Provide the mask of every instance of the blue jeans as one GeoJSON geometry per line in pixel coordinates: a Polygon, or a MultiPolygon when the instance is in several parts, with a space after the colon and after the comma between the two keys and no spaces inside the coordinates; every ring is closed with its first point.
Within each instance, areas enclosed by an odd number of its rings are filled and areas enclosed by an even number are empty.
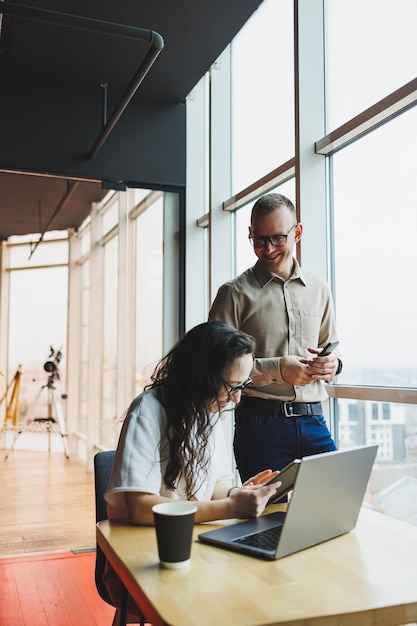
{"type": "Polygon", "coordinates": [[[264,469],[281,470],[293,459],[320,453],[332,451],[337,449],[322,415],[314,416],[286,417],[280,412],[271,410],[271,403],[258,398],[243,398],[235,410],[234,452],[237,466],[242,483],[264,469]]]}

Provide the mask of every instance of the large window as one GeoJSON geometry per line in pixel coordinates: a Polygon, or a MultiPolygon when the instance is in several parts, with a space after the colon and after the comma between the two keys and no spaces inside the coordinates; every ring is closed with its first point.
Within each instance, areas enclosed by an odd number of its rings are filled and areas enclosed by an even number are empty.
{"type": "Polygon", "coordinates": [[[417,303],[411,278],[417,263],[417,249],[415,245],[415,235],[417,231],[417,196],[414,180],[417,169],[417,146],[410,139],[410,128],[417,128],[417,109],[414,108],[333,156],[334,200],[335,290],[339,332],[342,340],[345,367],[340,379],[342,383],[405,387],[417,387],[417,335],[413,330],[417,313],[417,303]]]}
{"type": "Polygon", "coordinates": [[[118,373],[117,364],[117,358],[118,296],[118,237],[114,236],[104,247],[104,306],[103,333],[102,340],[103,350],[102,373],[102,398],[100,442],[107,447],[112,448],[116,445],[118,433],[116,428],[117,420],[117,377],[118,373]]]}
{"type": "Polygon", "coordinates": [[[80,318],[81,322],[80,343],[80,360],[79,383],[79,403],[78,426],[79,432],[86,436],[88,425],[88,382],[89,378],[88,363],[88,354],[90,330],[89,327],[90,285],[90,262],[88,258],[81,264],[81,287],[80,318]]]}
{"type": "Polygon", "coordinates": [[[232,42],[232,172],[232,193],[239,191],[282,163],[294,156],[294,117],[293,4],[292,0],[265,0],[232,42]]]}
{"type": "Polygon", "coordinates": [[[149,204],[144,200],[143,205],[143,210],[135,220],[136,248],[136,304],[135,308],[136,316],[135,381],[135,393],[140,393],[152,372],[157,361],[161,358],[163,350],[163,245],[164,238],[163,229],[163,194],[156,194],[149,204]]]}
{"type": "Polygon", "coordinates": [[[417,39],[414,32],[417,16],[417,6],[414,0],[339,0],[326,0],[326,39],[327,45],[326,66],[328,78],[328,102],[327,110],[330,130],[336,128],[411,80],[416,77],[417,39]]]}
{"type": "MultiPolygon", "coordinates": [[[[324,409],[340,448],[378,442],[379,452],[367,495],[368,503],[378,509],[416,523],[417,433],[417,338],[413,330],[417,309],[412,278],[417,259],[414,236],[417,231],[417,196],[413,186],[417,164],[417,153],[412,139],[417,125],[415,64],[417,45],[414,31],[417,15],[417,4],[412,0],[392,0],[304,2],[291,3],[265,0],[231,44],[231,137],[224,137],[225,147],[231,138],[231,196],[224,198],[223,208],[230,212],[231,228],[232,275],[238,275],[257,260],[247,238],[250,212],[257,197],[275,189],[297,202],[305,233],[299,247],[302,266],[328,280],[333,290],[344,369],[335,384],[329,386],[330,401],[324,409]],[[294,40],[300,45],[294,56],[294,40]]],[[[224,215],[218,210],[216,180],[212,177],[209,196],[216,199],[210,213],[211,238],[216,242],[219,224],[225,224],[224,215]]],[[[220,283],[231,278],[227,253],[221,270],[211,259],[209,280],[220,283]]],[[[209,118],[213,137],[216,132],[216,109],[229,98],[228,84],[222,99],[217,92],[210,104],[209,118]]],[[[221,160],[221,151],[213,155],[221,160]]]]}
{"type": "Polygon", "coordinates": [[[95,206],[90,216],[71,240],[71,256],[72,280],[70,285],[72,318],[71,323],[72,338],[71,349],[72,361],[76,366],[73,372],[69,397],[73,427],[71,443],[74,451],[83,457],[91,450],[115,448],[125,412],[135,395],[141,391],[155,364],[166,350],[178,338],[179,328],[179,293],[181,289],[178,236],[180,206],[179,193],[134,189],[119,193],[110,192],[99,205],[95,206]]]}
{"type": "MultiPolygon", "coordinates": [[[[60,399],[69,417],[65,426],[71,454],[86,458],[92,470],[92,454],[98,449],[116,447],[124,413],[136,393],[142,390],[156,363],[178,338],[180,332],[183,280],[180,275],[181,263],[179,228],[183,211],[181,193],[177,190],[161,192],[144,189],[131,189],[120,193],[111,192],[96,206],[77,232],[46,234],[42,242],[35,248],[39,235],[15,239],[1,246],[2,289],[0,325],[1,345],[1,394],[22,365],[20,380],[20,411],[15,423],[5,423],[6,405],[1,406],[0,423],[4,446],[9,447],[20,422],[40,391],[36,417],[49,417],[47,390],[42,391],[49,377],[43,366],[53,350],[60,352],[59,375],[53,380],[58,394],[68,396],[60,399]],[[70,338],[67,356],[67,330],[70,338]]],[[[16,440],[19,447],[46,449],[49,439],[32,436],[30,442],[24,431],[16,440]]],[[[62,451],[61,437],[53,436],[51,451],[62,451]]]]}
{"type": "MultiPolygon", "coordinates": [[[[10,382],[21,365],[19,402],[16,423],[5,423],[6,428],[16,427],[18,421],[22,423],[22,431],[15,443],[15,448],[48,450],[49,438],[41,420],[50,417],[57,422],[58,418],[52,399],[55,394],[65,416],[65,400],[60,397],[66,393],[66,369],[68,278],[68,244],[66,233],[51,232],[46,235],[45,240],[34,247],[40,235],[11,238],[9,244],[9,263],[10,281],[9,288],[8,361],[7,376],[10,382]],[[51,377],[43,366],[50,359],[58,365],[51,377]],[[33,430],[41,431],[34,435],[33,430]]],[[[60,431],[66,431],[65,425],[57,423],[50,441],[52,450],[62,450],[60,431]]]]}
{"type": "Polygon", "coordinates": [[[416,497],[417,493],[417,407],[413,404],[406,404],[353,399],[339,399],[337,403],[338,413],[338,443],[340,448],[348,448],[353,446],[369,444],[378,444],[378,453],[367,490],[366,501],[376,510],[417,525],[416,497]]]}

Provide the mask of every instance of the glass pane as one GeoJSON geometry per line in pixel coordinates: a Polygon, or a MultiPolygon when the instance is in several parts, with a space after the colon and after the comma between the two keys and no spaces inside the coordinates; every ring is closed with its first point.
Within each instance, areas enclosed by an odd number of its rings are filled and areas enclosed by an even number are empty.
{"type": "Polygon", "coordinates": [[[40,235],[34,237],[32,242],[25,245],[14,245],[10,247],[10,264],[14,267],[29,267],[33,266],[59,264],[68,263],[68,240],[56,242],[42,242],[34,249],[40,235]]]}
{"type": "MultiPolygon", "coordinates": [[[[15,449],[33,449],[48,450],[48,438],[40,420],[51,417],[58,421],[58,417],[52,398],[56,395],[57,402],[61,405],[65,420],[65,404],[60,397],[65,394],[66,368],[66,346],[67,326],[68,272],[67,267],[12,271],[10,275],[10,307],[8,369],[9,380],[13,379],[19,365],[23,365],[20,380],[19,411],[16,418],[23,423],[23,431],[16,441],[15,449]],[[52,361],[57,369],[48,373],[44,367],[47,361],[52,361]],[[31,433],[36,425],[41,427],[42,435],[31,433]],[[52,384],[48,387],[50,375],[52,384]]],[[[51,451],[62,450],[62,442],[60,435],[51,437],[51,451]]]]}
{"type": "Polygon", "coordinates": [[[365,500],[371,507],[381,512],[417,525],[417,409],[416,405],[387,403],[356,400],[339,400],[337,404],[338,416],[339,447],[343,449],[358,445],[379,444],[378,453],[369,483],[365,500]]]}
{"type": "Polygon", "coordinates": [[[80,399],[80,406],[78,418],[78,432],[86,437],[87,437],[88,404],[88,363],[81,363],[79,374],[80,388],[79,387],[80,399]]]}
{"type": "MultiPolygon", "coordinates": [[[[235,212],[235,238],[236,244],[235,263],[236,267],[234,275],[238,275],[250,267],[254,265],[257,259],[252,246],[248,238],[248,228],[250,224],[250,217],[254,200],[235,212]]],[[[295,204],[295,178],[281,185],[271,192],[280,193],[288,197],[295,204]]]]}
{"type": "Polygon", "coordinates": [[[60,365],[60,378],[66,380],[62,368],[65,362],[65,355],[67,320],[67,304],[68,272],[67,268],[51,268],[10,272],[10,314],[9,337],[9,364],[11,369],[15,369],[20,362],[24,368],[24,377],[27,381],[32,378],[41,380],[47,376],[42,365],[47,361],[52,347],[56,351],[61,350],[63,355],[60,365]]]}
{"type": "Polygon", "coordinates": [[[87,436],[88,404],[88,375],[89,329],[90,279],[90,261],[88,260],[81,265],[81,286],[82,290],[81,295],[81,328],[80,339],[81,343],[80,348],[80,357],[81,361],[80,365],[79,380],[80,406],[78,420],[78,428],[79,432],[87,436]]]}
{"type": "Polygon", "coordinates": [[[417,3],[413,0],[352,0],[326,0],[326,73],[327,71],[329,131],[339,126],[416,77],[417,40],[415,29],[417,17],[417,3]]]}
{"type": "Polygon", "coordinates": [[[417,167],[417,145],[409,139],[417,125],[417,108],[406,113],[336,154],[333,158],[334,182],[335,299],[338,327],[344,364],[344,370],[338,381],[345,383],[384,386],[417,386],[417,333],[413,332],[417,315],[417,302],[412,274],[417,264],[417,248],[415,244],[417,225],[415,178],[417,167]]]}
{"type": "Polygon", "coordinates": [[[163,199],[162,197],[136,219],[136,247],[137,253],[136,276],[136,348],[135,371],[135,389],[138,394],[143,390],[143,386],[152,372],[157,361],[162,357],[163,335],[163,213],[163,199]]]}
{"type": "MultiPolygon", "coordinates": [[[[8,243],[11,244],[27,242],[30,243],[34,243],[38,242],[40,237],[40,233],[31,233],[33,234],[21,235],[16,235],[8,237],[8,243]]],[[[60,231],[51,230],[44,233],[41,243],[57,239],[61,239],[65,240],[68,238],[68,234],[66,230],[60,231]]]]}
{"type": "Polygon", "coordinates": [[[86,254],[90,251],[91,245],[91,228],[89,227],[81,233],[81,245],[80,243],[81,250],[81,254],[82,256],[86,254]]]}
{"type": "Polygon", "coordinates": [[[108,232],[119,223],[119,194],[117,194],[115,200],[104,207],[103,212],[102,232],[104,236],[108,232]]]}
{"type": "Polygon", "coordinates": [[[133,190],[133,205],[135,206],[141,202],[150,192],[150,190],[146,189],[138,188],[133,190]]]}
{"type": "Polygon", "coordinates": [[[113,237],[104,247],[104,285],[103,352],[102,393],[102,401],[100,443],[109,448],[115,447],[117,440],[117,427],[116,402],[117,378],[117,335],[118,269],[118,237],[113,237]]]}
{"type": "Polygon", "coordinates": [[[233,164],[232,193],[236,193],[294,156],[294,71],[293,48],[293,9],[291,0],[265,0],[232,42],[232,146],[233,164]]]}

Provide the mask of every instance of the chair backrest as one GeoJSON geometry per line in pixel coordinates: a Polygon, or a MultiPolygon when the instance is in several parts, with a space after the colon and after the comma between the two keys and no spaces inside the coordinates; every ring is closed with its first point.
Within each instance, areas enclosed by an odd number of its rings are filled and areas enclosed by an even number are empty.
{"type": "MultiPolygon", "coordinates": [[[[109,481],[116,452],[115,450],[110,450],[97,453],[94,458],[95,499],[96,517],[96,522],[107,519],[107,507],[104,496],[109,481]]],[[[101,598],[107,603],[112,605],[107,589],[102,580],[102,576],[104,572],[105,560],[105,555],[97,544],[96,547],[95,582],[97,590],[101,598]]]]}

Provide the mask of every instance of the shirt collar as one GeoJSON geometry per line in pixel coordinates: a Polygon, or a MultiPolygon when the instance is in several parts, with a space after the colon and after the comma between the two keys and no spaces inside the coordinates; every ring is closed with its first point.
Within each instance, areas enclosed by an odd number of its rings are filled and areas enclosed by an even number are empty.
{"type": "MultiPolygon", "coordinates": [[[[275,279],[282,280],[277,277],[264,267],[259,259],[254,266],[254,272],[261,286],[264,287],[268,284],[275,279]]],[[[294,267],[293,272],[289,280],[300,280],[305,286],[306,282],[305,275],[297,260],[294,257],[294,267]]]]}

